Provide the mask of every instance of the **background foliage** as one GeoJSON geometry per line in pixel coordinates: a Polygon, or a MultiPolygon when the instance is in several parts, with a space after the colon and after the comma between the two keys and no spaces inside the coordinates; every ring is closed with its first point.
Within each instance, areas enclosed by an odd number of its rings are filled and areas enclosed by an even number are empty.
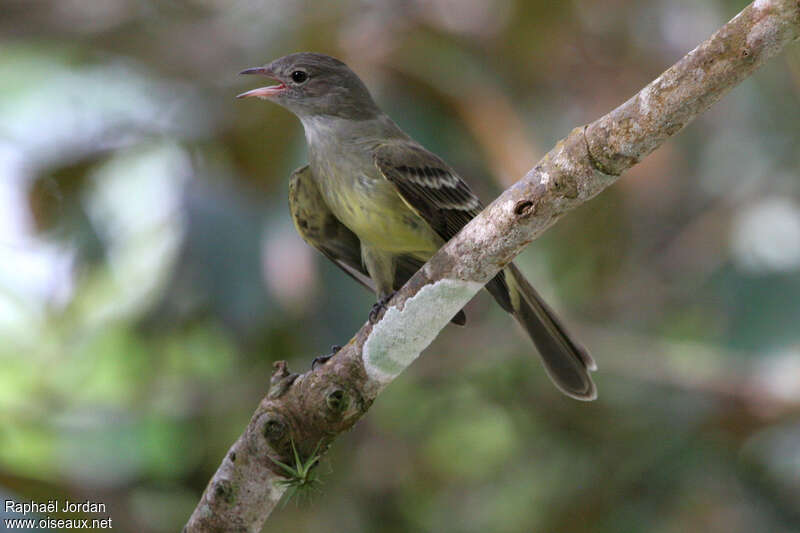
{"type": "MultiPolygon", "coordinates": [[[[286,359],[299,370],[334,343],[344,343],[365,319],[373,298],[302,243],[291,225],[286,205],[288,173],[306,160],[300,123],[279,107],[232,97],[262,82],[235,73],[293,51],[316,50],[342,57],[364,77],[379,102],[406,130],[455,166],[487,202],[526,171],[558,138],[618,105],[745,6],[743,2],[634,0],[547,2],[516,0],[388,0],[325,2],[286,0],[4,0],[0,28],[0,487],[3,498],[93,500],[109,504],[117,531],[166,532],[181,528],[209,477],[267,389],[272,361],[286,359]]],[[[468,328],[448,327],[424,356],[379,399],[365,420],[339,441],[321,466],[324,485],[311,504],[290,504],[270,517],[267,531],[434,532],[786,532],[800,530],[800,253],[800,49],[794,46],[596,199],[562,221],[525,252],[518,262],[596,355],[600,400],[588,405],[565,399],[548,382],[523,333],[482,294],[470,306],[468,328]]]]}

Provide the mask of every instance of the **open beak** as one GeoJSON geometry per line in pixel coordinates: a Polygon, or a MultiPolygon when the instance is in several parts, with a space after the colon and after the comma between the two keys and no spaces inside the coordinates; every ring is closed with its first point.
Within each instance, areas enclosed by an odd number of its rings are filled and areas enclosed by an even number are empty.
{"type": "MultiPolygon", "coordinates": [[[[242,98],[255,97],[263,99],[269,99],[286,89],[286,85],[282,82],[277,85],[269,86],[255,89],[240,94],[235,98],[242,98]]],[[[270,70],[265,67],[256,67],[243,70],[238,74],[245,75],[250,75],[255,74],[268,76],[274,78],[274,74],[270,70]]]]}

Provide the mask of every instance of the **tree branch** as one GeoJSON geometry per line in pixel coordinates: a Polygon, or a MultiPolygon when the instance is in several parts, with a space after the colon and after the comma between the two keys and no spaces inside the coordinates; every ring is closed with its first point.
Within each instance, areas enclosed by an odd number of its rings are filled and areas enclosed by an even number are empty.
{"type": "Polygon", "coordinates": [[[395,296],[378,324],[365,324],[342,350],[325,365],[302,375],[289,373],[285,362],[278,362],[269,393],[260,403],[244,433],[238,438],[213,477],[183,531],[191,532],[224,531],[258,532],[284,492],[285,472],[275,461],[294,464],[293,446],[304,461],[317,449],[326,450],[336,435],[350,428],[368,409],[380,391],[418,357],[449,321],[502,267],[564,214],[610,186],[619,175],[662,144],[800,34],[800,2],[796,0],[757,0],[712,36],[621,106],[587,126],[577,127],[518,182],[508,189],[440,250],[395,296]]]}

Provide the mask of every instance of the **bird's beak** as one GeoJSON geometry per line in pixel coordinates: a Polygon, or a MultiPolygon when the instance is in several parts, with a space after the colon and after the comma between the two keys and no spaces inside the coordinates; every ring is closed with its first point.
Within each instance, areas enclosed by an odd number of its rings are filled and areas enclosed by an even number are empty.
{"type": "MultiPolygon", "coordinates": [[[[286,85],[282,82],[277,85],[269,86],[255,89],[240,94],[235,98],[240,98],[255,97],[263,99],[270,99],[286,89],[286,85]]],[[[255,67],[243,70],[238,74],[243,75],[250,75],[254,74],[263,75],[276,79],[274,73],[266,67],[255,67]]]]}

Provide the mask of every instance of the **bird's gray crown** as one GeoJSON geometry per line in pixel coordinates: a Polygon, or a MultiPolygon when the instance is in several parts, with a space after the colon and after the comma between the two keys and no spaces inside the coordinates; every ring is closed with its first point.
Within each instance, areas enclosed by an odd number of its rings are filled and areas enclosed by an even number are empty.
{"type": "Polygon", "coordinates": [[[302,118],[324,115],[355,119],[371,118],[380,113],[367,88],[357,75],[343,62],[333,57],[317,53],[301,52],[288,55],[275,60],[264,67],[264,73],[279,80],[286,88],[278,92],[270,99],[283,106],[302,118]]]}

